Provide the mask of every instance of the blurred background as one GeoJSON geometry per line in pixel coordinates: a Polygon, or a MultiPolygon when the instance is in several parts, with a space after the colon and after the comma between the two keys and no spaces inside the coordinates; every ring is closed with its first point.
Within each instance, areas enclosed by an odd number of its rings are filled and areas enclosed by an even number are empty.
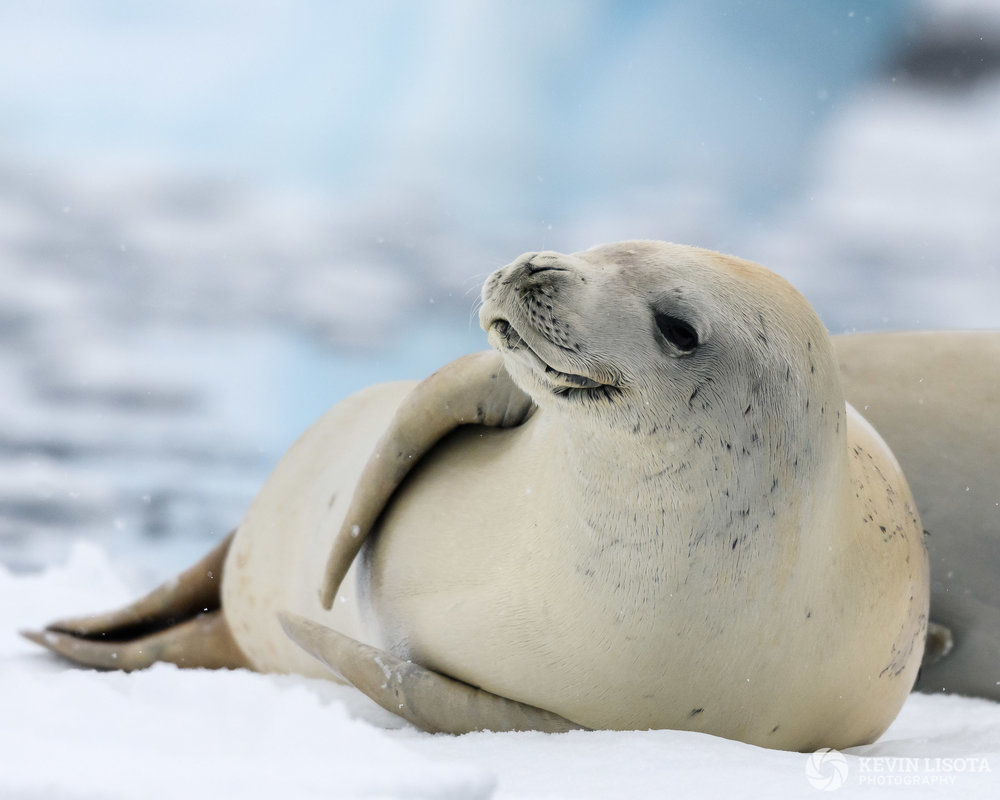
{"type": "Polygon", "coordinates": [[[763,263],[791,280],[813,303],[831,331],[1000,327],[1000,272],[996,233],[1000,212],[1000,4],[987,0],[609,2],[600,0],[387,2],[177,0],[169,4],[99,0],[0,2],[0,563],[18,572],[60,562],[76,538],[95,540],[135,574],[160,579],[192,560],[233,526],[284,449],[323,410],[353,390],[377,380],[422,377],[454,356],[487,346],[472,309],[484,275],[530,249],[574,251],[617,238],[659,238],[731,252],[763,263]]]}

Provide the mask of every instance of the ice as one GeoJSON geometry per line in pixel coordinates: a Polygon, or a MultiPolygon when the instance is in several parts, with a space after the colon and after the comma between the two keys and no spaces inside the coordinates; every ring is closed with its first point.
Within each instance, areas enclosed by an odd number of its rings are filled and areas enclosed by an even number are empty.
{"type": "MultiPolygon", "coordinates": [[[[696,733],[665,731],[431,735],[415,730],[344,686],[295,676],[268,676],[245,671],[180,670],[165,664],[131,674],[75,669],[15,635],[16,628],[37,627],[58,616],[113,606],[130,598],[128,589],[99,547],[80,543],[67,564],[30,577],[0,573],[0,797],[69,800],[80,798],[213,798],[237,795],[246,800],[280,797],[517,798],[699,797],[708,800],[763,794],[777,798],[813,797],[808,775],[809,755],[774,751],[696,733]]],[[[910,783],[898,785],[908,798],[938,798],[943,785],[968,798],[993,798],[1000,787],[1000,704],[960,697],[912,695],[891,728],[874,744],[845,752],[846,775],[840,797],[881,796],[888,784],[872,782],[879,775],[909,776],[910,783]],[[944,760],[964,763],[963,771],[944,770],[944,760]]]]}

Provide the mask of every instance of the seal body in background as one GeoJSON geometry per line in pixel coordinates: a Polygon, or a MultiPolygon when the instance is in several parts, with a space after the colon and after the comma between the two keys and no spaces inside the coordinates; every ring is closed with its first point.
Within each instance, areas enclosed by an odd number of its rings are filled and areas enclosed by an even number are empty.
{"type": "Polygon", "coordinates": [[[927,536],[931,576],[931,619],[945,629],[936,643],[937,653],[925,663],[915,687],[921,691],[954,693],[1000,700],[1000,331],[922,332],[855,334],[832,338],[847,399],[875,426],[896,454],[913,492],[927,536]]]}

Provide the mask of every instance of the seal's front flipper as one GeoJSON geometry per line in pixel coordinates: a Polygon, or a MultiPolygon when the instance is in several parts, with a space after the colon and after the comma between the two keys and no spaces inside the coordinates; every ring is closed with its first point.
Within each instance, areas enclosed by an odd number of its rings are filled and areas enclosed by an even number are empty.
{"type": "Polygon", "coordinates": [[[531,398],[516,385],[505,370],[500,355],[494,351],[484,351],[465,356],[444,366],[416,386],[400,407],[366,464],[340,530],[336,536],[329,556],[320,595],[323,607],[329,610],[339,586],[375,522],[396,489],[422,456],[447,434],[462,424],[476,424],[494,427],[510,427],[521,424],[535,410],[531,398]]]}
{"type": "Polygon", "coordinates": [[[384,708],[428,732],[459,734],[482,730],[563,732],[582,728],[559,715],[476,688],[364,644],[302,617],[286,613],[278,615],[281,625],[289,637],[346,682],[350,683],[384,708]]]}
{"type": "Polygon", "coordinates": [[[112,612],[61,620],[51,623],[42,632],[22,631],[26,638],[80,664],[101,668],[131,670],[143,668],[157,661],[165,661],[187,667],[234,668],[248,665],[231,634],[222,611],[220,591],[224,561],[234,535],[235,530],[195,565],[134,603],[112,612]]]}

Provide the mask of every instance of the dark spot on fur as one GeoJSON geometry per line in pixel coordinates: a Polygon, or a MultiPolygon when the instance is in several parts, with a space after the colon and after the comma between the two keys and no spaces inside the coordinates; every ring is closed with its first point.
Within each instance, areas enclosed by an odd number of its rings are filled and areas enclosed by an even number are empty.
{"type": "Polygon", "coordinates": [[[780,726],[781,725],[776,725],[771,729],[770,734],[773,734],[779,730],[780,726]]]}
{"type": "Polygon", "coordinates": [[[689,718],[693,717],[703,712],[705,710],[702,708],[693,708],[689,714],[689,718]]]}

